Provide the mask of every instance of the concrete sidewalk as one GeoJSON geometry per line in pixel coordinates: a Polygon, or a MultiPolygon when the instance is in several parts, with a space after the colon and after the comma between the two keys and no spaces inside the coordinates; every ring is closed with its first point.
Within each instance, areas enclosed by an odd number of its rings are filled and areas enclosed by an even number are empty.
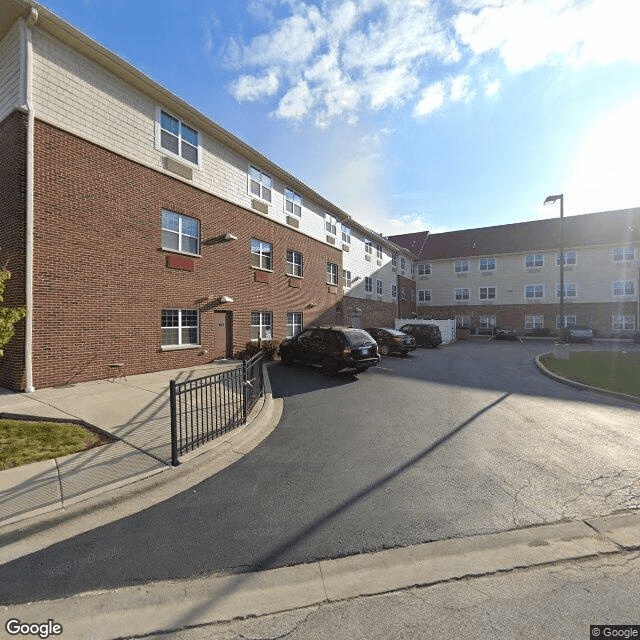
{"type": "MultiPolygon", "coordinates": [[[[0,389],[0,417],[35,418],[89,425],[113,436],[116,442],[83,452],[30,464],[0,472],[0,526],[71,505],[104,492],[167,470],[171,455],[169,397],[169,383],[172,379],[183,381],[241,367],[240,361],[229,360],[196,367],[123,377],[112,382],[105,380],[40,390],[27,394],[0,389]]],[[[208,450],[206,446],[197,450],[198,455],[208,450]]]]}

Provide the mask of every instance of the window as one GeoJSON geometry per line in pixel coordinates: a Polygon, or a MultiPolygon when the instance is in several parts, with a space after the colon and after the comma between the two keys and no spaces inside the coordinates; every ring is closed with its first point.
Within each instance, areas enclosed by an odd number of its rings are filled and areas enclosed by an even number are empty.
{"type": "Polygon", "coordinates": [[[407,297],[406,296],[406,290],[404,286],[402,288],[401,286],[400,294],[401,300],[406,301],[407,297]]]}
{"type": "Polygon", "coordinates": [[[337,218],[333,216],[328,213],[325,213],[325,228],[326,232],[332,235],[337,235],[337,218]]]}
{"type": "Polygon", "coordinates": [[[635,294],[634,281],[614,281],[612,287],[613,295],[620,296],[631,296],[635,294]]]}
{"type": "Polygon", "coordinates": [[[402,257],[400,259],[400,268],[403,272],[405,269],[405,259],[406,258],[402,257]]]}
{"type": "Polygon", "coordinates": [[[376,294],[382,296],[383,294],[383,281],[379,279],[376,279],[376,294]]]}
{"type": "Polygon", "coordinates": [[[635,330],[635,316],[631,315],[627,316],[623,315],[614,315],[612,321],[612,328],[615,330],[635,330]]]}
{"type": "MultiPolygon", "coordinates": [[[[575,315],[568,315],[564,317],[564,327],[575,326],[577,323],[577,319],[575,315]]],[[[556,327],[557,329],[561,328],[562,324],[562,320],[561,316],[556,316],[556,327]]]]}
{"type": "Polygon", "coordinates": [[[491,271],[496,270],[496,258],[481,258],[479,266],[481,271],[491,271]]]}
{"type": "Polygon", "coordinates": [[[454,293],[454,297],[456,301],[467,300],[471,299],[470,298],[470,289],[468,288],[455,288],[454,293]]]}
{"type": "Polygon", "coordinates": [[[415,289],[411,289],[411,298],[412,302],[416,302],[416,291],[415,289]]]}
{"type": "Polygon", "coordinates": [[[526,256],[525,261],[525,267],[529,268],[544,267],[544,258],[543,254],[531,254],[526,256]]]}
{"type": "Polygon", "coordinates": [[[469,270],[469,262],[466,260],[459,260],[461,261],[456,261],[454,264],[454,269],[455,273],[461,273],[468,272],[469,270]]]}
{"type": "Polygon", "coordinates": [[[163,110],[160,113],[159,143],[161,148],[189,162],[197,165],[199,161],[199,135],[197,131],[179,120],[163,110]]]}
{"type": "Polygon", "coordinates": [[[344,286],[348,288],[352,287],[352,278],[351,271],[347,270],[343,270],[343,276],[344,286]]]}
{"type": "Polygon", "coordinates": [[[626,261],[633,261],[635,258],[634,246],[630,246],[628,247],[617,247],[613,248],[613,262],[626,261]]]}
{"type": "Polygon", "coordinates": [[[418,302],[431,302],[431,290],[418,290],[418,302]]]}
{"type": "Polygon", "coordinates": [[[286,275],[301,277],[303,276],[303,259],[302,254],[296,251],[291,250],[287,250],[286,256],[287,268],[286,275]]]}
{"type": "MultiPolygon", "coordinates": [[[[564,251],[564,265],[576,265],[576,251],[564,251]]],[[[556,265],[560,265],[562,261],[562,255],[559,251],[556,255],[556,265]]]]}
{"type": "Polygon", "coordinates": [[[480,324],[480,327],[486,329],[495,327],[496,323],[496,315],[481,315],[479,320],[480,324]]]}
{"type": "Polygon", "coordinates": [[[525,329],[542,329],[544,324],[544,317],[539,315],[535,315],[533,316],[525,316],[525,329]]]}
{"type": "Polygon", "coordinates": [[[456,316],[456,327],[461,328],[469,328],[470,326],[470,316],[465,316],[459,315],[461,316],[456,316]]]}
{"type": "Polygon", "coordinates": [[[338,285],[339,274],[338,269],[338,265],[333,263],[327,263],[327,280],[328,284],[334,285],[338,285]]]}
{"type": "Polygon", "coordinates": [[[162,210],[162,247],[166,249],[193,254],[199,254],[199,221],[193,218],[169,211],[162,210]]]}
{"type": "Polygon", "coordinates": [[[380,259],[380,261],[383,257],[383,250],[382,245],[378,244],[376,244],[376,253],[377,259],[380,259]]]}
{"type": "Polygon", "coordinates": [[[285,188],[285,212],[301,217],[301,196],[296,192],[288,188],[285,188]]]}
{"type": "Polygon", "coordinates": [[[412,276],[415,275],[415,264],[412,262],[410,266],[410,272],[412,276]]]}
{"type": "Polygon", "coordinates": [[[544,284],[533,284],[531,285],[525,285],[525,298],[529,299],[536,298],[544,298],[544,284]]]}
{"type": "Polygon", "coordinates": [[[251,311],[251,340],[263,339],[264,340],[272,340],[272,312],[256,311],[251,311]]]}
{"type": "Polygon", "coordinates": [[[169,309],[162,309],[161,320],[162,346],[189,346],[198,345],[199,341],[199,315],[197,310],[169,309]]]}
{"type": "Polygon", "coordinates": [[[365,253],[370,254],[372,254],[373,250],[372,246],[372,242],[370,239],[364,238],[365,252],[365,253]]]}
{"type": "Polygon", "coordinates": [[[298,312],[287,312],[286,317],[286,337],[290,338],[296,335],[302,331],[303,325],[303,314],[298,312]]]}
{"type": "Polygon", "coordinates": [[[271,202],[272,181],[270,176],[253,165],[250,165],[249,172],[249,190],[251,194],[268,202],[271,202]]]}
{"type": "Polygon", "coordinates": [[[397,266],[397,256],[396,254],[392,254],[392,260],[391,262],[393,267],[397,266]]]}
{"type": "Polygon", "coordinates": [[[397,296],[397,285],[395,284],[391,284],[391,297],[395,299],[397,296]]]}
{"type": "Polygon", "coordinates": [[[251,239],[251,266],[258,268],[268,270],[272,270],[272,245],[268,243],[255,239],[251,239]]]}
{"type": "MultiPolygon", "coordinates": [[[[574,283],[564,283],[564,297],[577,297],[577,285],[574,283]]],[[[556,297],[560,297],[561,291],[560,284],[556,284],[556,297]]]]}
{"type": "Polygon", "coordinates": [[[370,293],[372,293],[373,289],[373,282],[371,277],[367,276],[365,278],[365,292],[370,293]]]}
{"type": "Polygon", "coordinates": [[[430,275],[431,273],[431,265],[429,264],[419,264],[418,267],[418,274],[419,276],[423,276],[430,275]]]}
{"type": "Polygon", "coordinates": [[[496,287],[480,287],[479,292],[479,300],[492,300],[496,299],[496,287]]]}
{"type": "Polygon", "coordinates": [[[351,242],[351,228],[347,226],[343,225],[341,225],[341,230],[342,242],[348,244],[352,243],[351,242]]]}

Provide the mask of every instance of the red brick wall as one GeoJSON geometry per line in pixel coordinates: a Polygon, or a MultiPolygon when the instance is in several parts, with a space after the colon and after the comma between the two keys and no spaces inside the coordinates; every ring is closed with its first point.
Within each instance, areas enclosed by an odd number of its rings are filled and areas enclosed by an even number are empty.
{"type": "Polygon", "coordinates": [[[416,302],[414,298],[412,298],[412,291],[415,297],[416,285],[414,281],[398,274],[398,317],[404,319],[415,317],[416,309],[416,302]],[[406,291],[406,300],[402,300],[401,293],[403,286],[406,291]]]}
{"type": "Polygon", "coordinates": [[[334,306],[342,295],[342,287],[330,289],[326,283],[326,262],[336,262],[342,272],[340,251],[175,179],[142,166],[41,122],[36,123],[34,300],[34,385],[40,387],[106,378],[108,362],[125,362],[127,375],[208,363],[216,349],[214,342],[215,308],[233,311],[234,353],[241,349],[250,338],[250,311],[272,311],[274,339],[281,340],[285,335],[286,311],[302,311],[307,325],[321,318],[335,317],[334,306]],[[161,249],[161,212],[164,208],[201,220],[202,256],[194,259],[194,271],[167,268],[167,252],[161,249]],[[217,306],[209,302],[201,307],[201,344],[208,354],[196,349],[161,352],[161,309],[166,308],[197,308],[196,300],[209,296],[231,295],[235,302],[217,306]],[[255,281],[249,258],[251,237],[273,244],[273,270],[267,283],[255,281]],[[304,258],[304,277],[299,288],[290,287],[285,271],[286,249],[300,250],[304,258]],[[227,231],[239,237],[236,241],[218,242],[227,231]]]}
{"type": "Polygon", "coordinates": [[[361,309],[362,313],[362,327],[389,327],[394,328],[395,324],[394,322],[397,315],[397,306],[396,304],[347,296],[345,296],[339,309],[341,312],[340,322],[349,327],[352,312],[357,308],[361,309]]]}
{"type": "MultiPolygon", "coordinates": [[[[25,306],[25,259],[26,189],[26,147],[27,117],[23,112],[15,111],[0,124],[0,268],[6,265],[12,274],[5,291],[3,306],[25,306]]],[[[25,387],[24,374],[24,355],[25,321],[21,320],[15,327],[15,336],[4,348],[4,357],[0,358],[0,385],[12,389],[19,389],[25,387]]]]}

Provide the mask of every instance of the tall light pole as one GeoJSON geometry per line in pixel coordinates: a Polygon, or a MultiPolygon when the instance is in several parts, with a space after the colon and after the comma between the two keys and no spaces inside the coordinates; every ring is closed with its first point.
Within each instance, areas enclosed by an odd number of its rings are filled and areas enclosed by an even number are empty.
{"type": "Polygon", "coordinates": [[[549,196],[545,199],[544,204],[554,202],[560,199],[560,313],[561,323],[560,334],[561,342],[565,342],[566,329],[565,325],[564,306],[564,265],[565,261],[564,250],[564,235],[563,212],[563,194],[549,196]]]}

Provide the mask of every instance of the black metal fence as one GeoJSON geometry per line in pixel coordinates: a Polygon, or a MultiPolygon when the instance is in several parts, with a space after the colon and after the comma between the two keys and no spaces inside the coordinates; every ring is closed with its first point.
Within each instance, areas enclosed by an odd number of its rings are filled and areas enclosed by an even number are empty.
{"type": "Polygon", "coordinates": [[[181,455],[198,447],[244,424],[251,410],[257,401],[264,393],[264,385],[262,367],[262,351],[244,362],[241,368],[182,382],[170,381],[171,443],[171,465],[177,466],[181,455]]]}

